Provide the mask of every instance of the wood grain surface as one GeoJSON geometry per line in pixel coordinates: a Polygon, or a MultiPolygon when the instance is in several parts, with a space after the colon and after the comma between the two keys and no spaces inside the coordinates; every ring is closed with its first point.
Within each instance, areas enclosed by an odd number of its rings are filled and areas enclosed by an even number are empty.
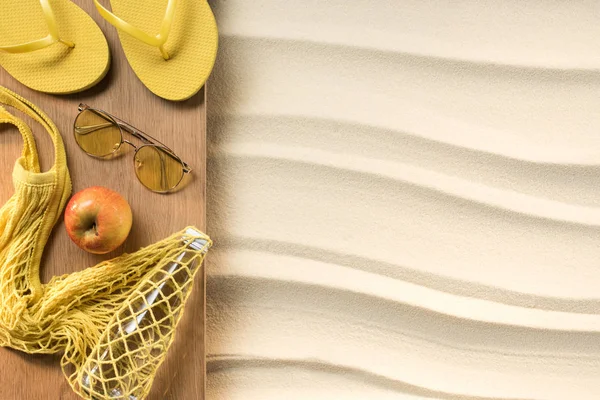
{"type": "MultiPolygon", "coordinates": [[[[112,253],[102,256],[88,254],[74,245],[67,236],[62,219],[55,227],[45,251],[41,267],[42,282],[48,282],[52,276],[81,270],[125,252],[131,252],[161,239],[191,224],[205,230],[206,114],[204,89],[187,101],[178,103],[166,101],[154,95],[145,88],[128,65],[114,28],[99,17],[91,1],[74,1],[94,18],[106,35],[111,50],[112,62],[110,71],[102,82],[88,91],[66,96],[53,96],[32,91],[21,84],[0,68],[0,84],[29,99],[47,113],[61,131],[67,152],[68,163],[73,183],[73,193],[94,185],[106,186],[122,194],[130,203],[134,217],[131,233],[124,245],[112,253]],[[138,182],[133,169],[133,152],[126,148],[122,156],[106,161],[94,159],[83,153],[74,141],[72,127],[80,101],[105,110],[121,118],[165,143],[193,168],[192,176],[177,193],[162,195],[148,191],[138,182]]],[[[166,361],[160,368],[149,399],[204,400],[205,384],[204,342],[205,324],[205,273],[202,267],[196,279],[194,288],[166,361]]],[[[62,374],[59,364],[60,356],[33,356],[0,347],[0,400],[78,399],[62,374]]],[[[14,163],[20,154],[22,146],[21,136],[13,126],[0,125],[0,203],[4,203],[13,193],[11,175],[14,163]]],[[[53,163],[53,150],[50,138],[41,126],[22,114],[14,113],[27,121],[34,131],[43,170],[47,170],[53,163]]]]}

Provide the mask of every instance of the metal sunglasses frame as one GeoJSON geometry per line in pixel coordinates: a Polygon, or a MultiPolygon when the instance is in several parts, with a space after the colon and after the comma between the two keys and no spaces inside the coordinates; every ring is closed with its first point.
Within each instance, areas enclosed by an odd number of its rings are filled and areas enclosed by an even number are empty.
{"type": "Polygon", "coordinates": [[[82,151],[88,155],[95,158],[103,159],[117,152],[123,144],[127,144],[133,147],[135,150],[133,157],[134,169],[136,160],[135,156],[139,150],[145,147],[153,147],[161,150],[181,164],[182,168],[182,175],[178,182],[172,187],[163,191],[151,189],[144,184],[139,178],[136,172],[136,177],[141,184],[147,189],[157,193],[167,193],[172,191],[179,186],[185,175],[191,172],[192,168],[186,163],[171,149],[157,139],[141,131],[128,123],[113,115],[103,110],[95,108],[83,103],[78,106],[79,112],[73,123],[73,130],[76,142],[82,151]],[[111,153],[101,156],[89,153],[78,144],[77,135],[82,133],[78,131],[76,124],[77,119],[82,112],[87,110],[92,111],[108,121],[106,125],[96,125],[88,132],[82,134],[90,133],[97,129],[102,129],[110,125],[114,125],[119,128],[121,140],[118,146],[111,153]],[[125,138],[123,132],[124,130],[143,142],[143,145],[137,146],[125,138]]]}

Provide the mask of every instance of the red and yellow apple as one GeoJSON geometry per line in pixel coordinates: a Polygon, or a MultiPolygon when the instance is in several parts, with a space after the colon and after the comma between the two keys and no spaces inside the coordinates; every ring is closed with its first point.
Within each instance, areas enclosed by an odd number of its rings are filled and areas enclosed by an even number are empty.
{"type": "Polygon", "coordinates": [[[132,213],[128,202],[118,193],[105,187],[93,186],[76,193],[70,200],[66,207],[64,219],[67,233],[73,242],[82,249],[95,254],[105,254],[119,247],[126,240],[132,225],[132,213]]]}

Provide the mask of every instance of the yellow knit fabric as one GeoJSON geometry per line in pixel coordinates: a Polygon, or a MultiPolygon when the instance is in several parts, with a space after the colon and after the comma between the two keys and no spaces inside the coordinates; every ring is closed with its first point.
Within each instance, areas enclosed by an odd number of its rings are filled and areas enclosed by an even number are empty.
{"type": "Polygon", "coordinates": [[[33,104],[0,86],[0,102],[26,113],[44,126],[53,139],[55,148],[55,164],[49,171],[41,173],[34,140],[30,130],[25,124],[0,106],[0,123],[15,124],[24,138],[23,154],[17,161],[13,172],[14,194],[0,210],[0,345],[31,353],[63,353],[61,364],[64,373],[74,391],[86,399],[142,399],[148,394],[155,375],[172,341],[195,275],[211,243],[208,237],[195,228],[189,227],[161,241],[131,254],[126,254],[82,271],[52,278],[48,284],[41,284],[39,278],[40,258],[50,233],[70,194],[71,186],[62,139],[57,129],[50,119],[33,104]]]}

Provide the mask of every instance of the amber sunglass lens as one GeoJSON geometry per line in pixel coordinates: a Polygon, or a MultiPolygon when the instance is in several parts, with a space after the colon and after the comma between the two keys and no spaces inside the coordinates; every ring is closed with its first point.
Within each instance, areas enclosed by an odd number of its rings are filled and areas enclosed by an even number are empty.
{"type": "Polygon", "coordinates": [[[80,148],[89,154],[99,157],[106,157],[118,150],[122,142],[122,136],[121,131],[117,125],[108,117],[104,115],[99,111],[87,109],[80,112],[75,121],[74,128],[75,139],[80,148]]]}
{"type": "Polygon", "coordinates": [[[182,161],[157,146],[149,145],[143,145],[136,151],[134,160],[135,164],[135,172],[140,182],[149,189],[158,192],[166,192],[175,188],[181,180],[184,174],[182,161]]]}

